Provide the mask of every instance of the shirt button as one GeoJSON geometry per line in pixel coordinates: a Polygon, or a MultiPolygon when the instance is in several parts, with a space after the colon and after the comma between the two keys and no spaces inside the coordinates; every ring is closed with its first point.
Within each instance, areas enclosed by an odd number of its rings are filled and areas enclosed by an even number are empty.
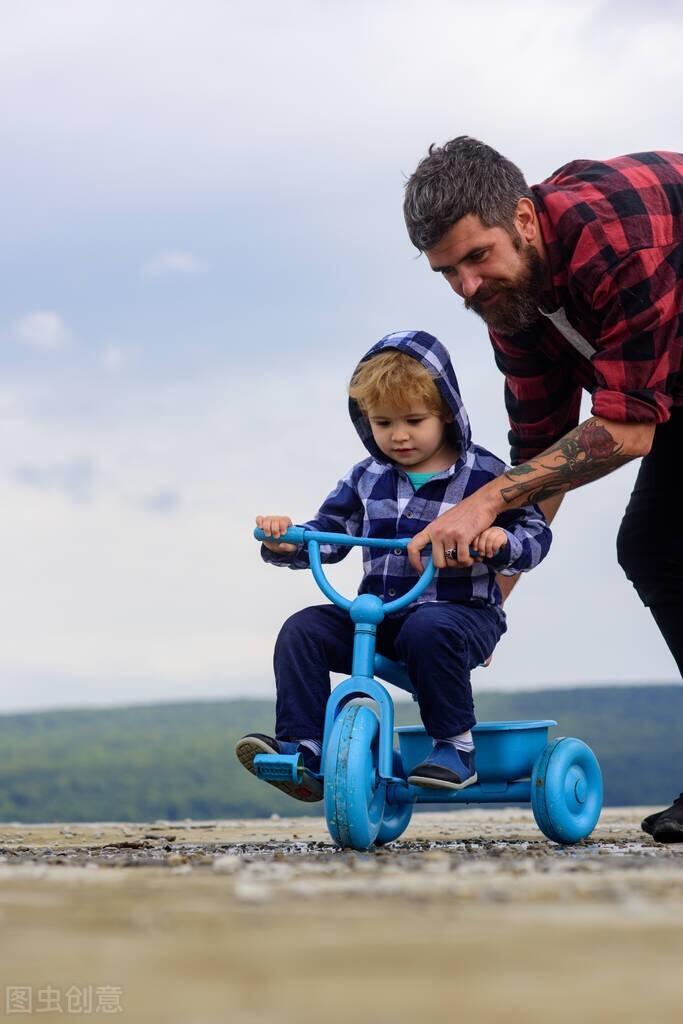
{"type": "Polygon", "coordinates": [[[393,553],[396,555],[401,555],[403,550],[402,548],[395,548],[393,553]]]}
{"type": "Polygon", "coordinates": [[[396,594],[396,593],[395,589],[392,588],[388,590],[388,594],[390,597],[394,597],[396,594]]]}
{"type": "Polygon", "coordinates": [[[409,511],[407,512],[406,513],[406,518],[411,519],[413,518],[413,513],[409,511]]]}

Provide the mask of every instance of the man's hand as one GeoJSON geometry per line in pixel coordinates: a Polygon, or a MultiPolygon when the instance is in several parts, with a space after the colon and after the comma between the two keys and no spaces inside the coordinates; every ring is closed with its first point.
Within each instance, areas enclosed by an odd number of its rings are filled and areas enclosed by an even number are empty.
{"type": "MultiPolygon", "coordinates": [[[[260,528],[268,535],[277,538],[287,530],[292,524],[292,520],[286,516],[269,515],[265,516],[256,516],[256,525],[260,528]]],[[[265,540],[261,543],[269,550],[275,553],[290,553],[297,550],[297,546],[289,543],[279,543],[265,540]]]]}
{"type": "Polygon", "coordinates": [[[489,484],[479,490],[440,516],[414,537],[407,548],[410,564],[417,572],[422,573],[420,553],[431,542],[434,565],[440,569],[451,567],[470,567],[474,562],[469,550],[470,544],[492,525],[500,510],[495,503],[495,496],[500,490],[493,480],[494,488],[489,484]],[[457,557],[447,559],[446,554],[447,549],[457,553],[457,557]]]}

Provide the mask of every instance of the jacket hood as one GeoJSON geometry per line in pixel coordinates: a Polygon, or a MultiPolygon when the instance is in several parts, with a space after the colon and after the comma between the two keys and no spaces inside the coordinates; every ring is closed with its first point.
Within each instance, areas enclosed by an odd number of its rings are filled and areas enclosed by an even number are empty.
{"type": "MultiPolygon", "coordinates": [[[[409,331],[389,334],[376,343],[361,359],[354,373],[362,363],[386,350],[397,350],[417,360],[430,374],[453,416],[453,423],[446,425],[446,436],[450,443],[460,449],[461,457],[471,446],[471,431],[468,417],[462,401],[456,376],[447,350],[434,336],[422,331],[409,331]]],[[[365,447],[376,460],[388,464],[391,460],[376,446],[369,423],[361,411],[356,400],[349,397],[349,412],[355,428],[365,447]]]]}

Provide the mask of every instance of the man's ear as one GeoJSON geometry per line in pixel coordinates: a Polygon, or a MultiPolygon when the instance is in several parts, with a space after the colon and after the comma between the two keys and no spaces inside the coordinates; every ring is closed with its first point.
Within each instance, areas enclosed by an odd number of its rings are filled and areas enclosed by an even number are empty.
{"type": "Polygon", "coordinates": [[[528,243],[533,243],[536,239],[538,235],[538,221],[534,204],[532,200],[527,197],[523,197],[518,201],[515,213],[514,222],[516,228],[522,238],[528,243]]]}

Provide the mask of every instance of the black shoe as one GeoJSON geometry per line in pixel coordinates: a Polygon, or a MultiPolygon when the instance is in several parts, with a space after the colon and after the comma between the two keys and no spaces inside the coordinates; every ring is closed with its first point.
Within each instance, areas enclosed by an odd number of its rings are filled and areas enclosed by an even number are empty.
{"type": "Polygon", "coordinates": [[[252,774],[256,774],[253,764],[254,757],[258,754],[288,754],[301,753],[304,765],[304,774],[300,783],[269,780],[265,780],[288,795],[305,802],[315,802],[323,799],[323,783],[310,772],[319,773],[320,761],[308,748],[292,742],[280,741],[263,734],[253,733],[243,737],[236,743],[235,752],[242,765],[252,774]]]}
{"type": "Polygon", "coordinates": [[[641,822],[641,829],[651,836],[653,835],[654,827],[656,823],[663,811],[659,811],[645,817],[641,822]]]}
{"type": "Polygon", "coordinates": [[[674,801],[672,805],[657,815],[648,816],[642,823],[642,827],[653,818],[651,834],[657,843],[683,843],[683,792],[674,801]]]}

